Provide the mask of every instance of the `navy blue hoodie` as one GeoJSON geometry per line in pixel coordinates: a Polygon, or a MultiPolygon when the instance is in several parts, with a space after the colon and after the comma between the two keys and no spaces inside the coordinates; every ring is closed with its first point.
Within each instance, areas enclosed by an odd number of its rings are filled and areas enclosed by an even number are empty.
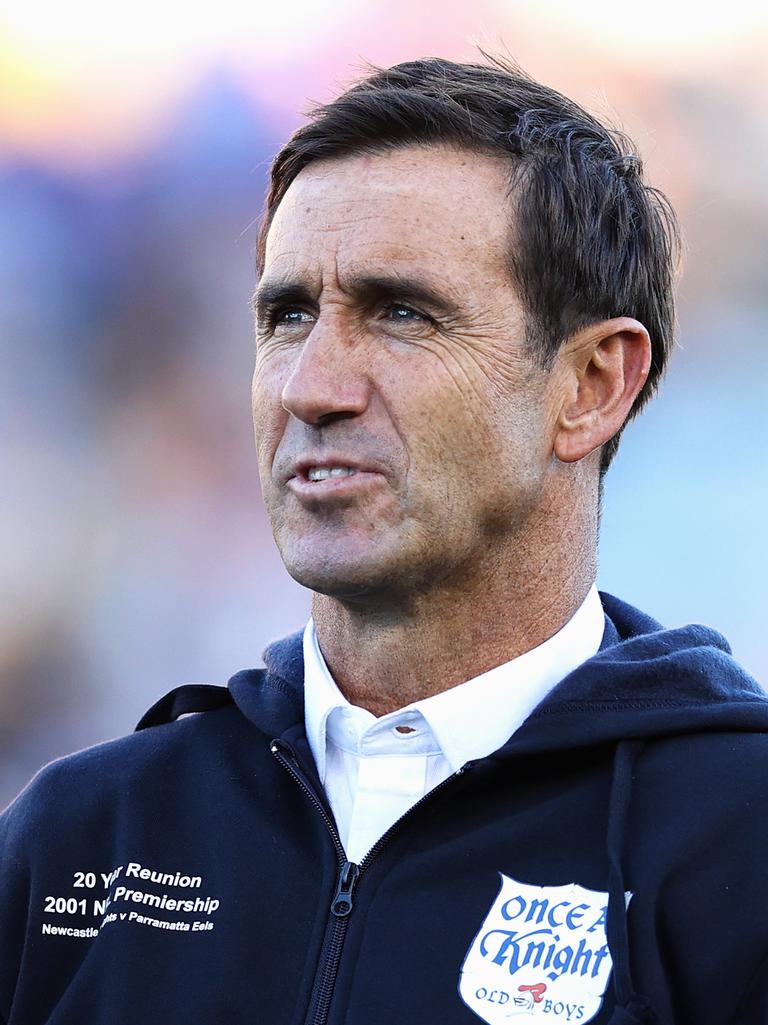
{"type": "Polygon", "coordinates": [[[723,638],[702,626],[670,630],[605,594],[606,632],[600,652],[564,679],[500,750],[465,767],[429,794],[389,831],[358,866],[346,861],[303,731],[301,635],[274,644],[265,654],[267,669],[239,672],[225,687],[181,687],[152,708],[134,734],[46,766],[0,819],[0,1021],[5,1025],[395,1025],[594,1022],[598,1025],[764,1025],[768,1020],[768,698],[731,658],[723,638]]]}

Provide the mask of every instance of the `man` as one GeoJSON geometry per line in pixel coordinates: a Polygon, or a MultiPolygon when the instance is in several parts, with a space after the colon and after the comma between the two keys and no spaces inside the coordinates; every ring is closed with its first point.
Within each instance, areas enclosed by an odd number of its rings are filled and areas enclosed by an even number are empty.
{"type": "Polygon", "coordinates": [[[48,766],[4,816],[0,836],[0,1018],[6,1025],[167,1023],[407,1025],[588,1022],[741,1025],[768,1021],[768,881],[765,867],[768,701],[714,632],[698,626],[670,631],[594,587],[601,483],[625,423],[648,399],[664,368],[673,333],[674,217],[623,141],[565,98],[499,63],[480,66],[421,60],[376,73],[315,114],[277,156],[260,240],[254,414],[262,485],[276,540],[289,572],[315,593],[308,629],[267,649],[265,670],[243,671],[224,688],[181,688],[154,706],[134,735],[48,766]]]}

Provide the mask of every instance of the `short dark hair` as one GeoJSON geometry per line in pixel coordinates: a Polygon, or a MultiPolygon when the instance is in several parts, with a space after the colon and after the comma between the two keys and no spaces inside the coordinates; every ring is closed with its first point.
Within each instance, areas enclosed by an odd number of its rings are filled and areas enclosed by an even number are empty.
{"type": "MultiPolygon", "coordinates": [[[[533,80],[508,60],[483,54],[489,64],[457,63],[443,59],[416,60],[373,72],[327,105],[317,106],[275,157],[257,248],[258,272],[263,270],[266,236],[276,208],[301,170],[315,161],[390,150],[411,145],[450,145],[476,152],[508,156],[511,164],[510,187],[514,202],[509,251],[510,270],[527,314],[526,343],[544,367],[550,366],[564,340],[590,323],[625,315],[643,322],[651,338],[652,358],[649,375],[629,414],[635,416],[654,392],[672,349],[675,320],[673,288],[679,249],[679,236],[675,215],[664,194],[644,183],[642,163],[625,134],[606,126],[562,94],[533,80]]],[[[618,447],[620,431],[602,447],[601,472],[605,472],[618,447]]]]}

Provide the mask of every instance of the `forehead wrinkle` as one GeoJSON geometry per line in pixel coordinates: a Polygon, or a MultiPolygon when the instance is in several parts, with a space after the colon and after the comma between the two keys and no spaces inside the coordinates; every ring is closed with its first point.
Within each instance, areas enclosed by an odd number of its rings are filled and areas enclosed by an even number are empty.
{"type": "MultiPolygon", "coordinates": [[[[319,162],[324,173],[320,174],[311,167],[300,173],[288,190],[276,213],[275,221],[282,220],[281,213],[294,219],[293,230],[336,235],[361,224],[378,223],[388,220],[429,224],[433,232],[438,231],[442,238],[457,239],[462,236],[468,238],[477,227],[476,220],[460,195],[455,203],[446,201],[446,195],[455,195],[455,168],[445,168],[445,180],[439,187],[423,188],[418,179],[418,167],[410,177],[401,173],[392,179],[393,168],[385,165],[376,173],[349,174],[356,164],[355,157],[344,161],[319,162]],[[345,215],[339,218],[331,214],[342,207],[345,215]]],[[[461,176],[459,192],[465,201],[475,197],[479,188],[494,184],[468,173],[461,176]]],[[[508,187],[506,177],[497,197],[501,207],[506,206],[508,187]]],[[[485,242],[492,241],[486,232],[485,242]]]]}
{"type": "Polygon", "coordinates": [[[425,249],[419,246],[404,246],[392,243],[393,253],[382,252],[378,245],[368,258],[355,247],[349,253],[344,246],[335,246],[322,254],[315,250],[283,251],[267,262],[256,291],[256,297],[269,295],[282,291],[305,291],[318,301],[325,292],[337,293],[351,299],[362,301],[386,294],[429,304],[445,313],[455,314],[466,306],[469,279],[494,271],[495,252],[484,250],[485,261],[473,260],[471,267],[464,267],[464,273],[452,276],[443,272],[444,260],[434,269],[425,258],[425,249]]]}
{"type": "MultiPolygon", "coordinates": [[[[413,181],[404,181],[401,173],[392,181],[393,166],[382,166],[383,178],[371,168],[360,168],[361,174],[351,175],[357,162],[352,158],[348,161],[322,163],[298,175],[278,208],[267,241],[268,264],[287,260],[307,282],[310,276],[318,289],[335,280],[346,289],[345,281],[361,276],[397,273],[432,277],[433,289],[459,299],[467,286],[483,290],[485,275],[508,271],[509,215],[500,217],[480,224],[472,214],[474,204],[448,202],[442,189],[416,191],[413,181]],[[333,211],[343,209],[344,217],[333,217],[333,211]]],[[[507,176],[498,192],[502,212],[509,203],[507,176]]],[[[461,168],[461,177],[472,184],[473,178],[469,165],[461,168]]],[[[479,185],[489,185],[487,169],[480,176],[479,185]]]]}

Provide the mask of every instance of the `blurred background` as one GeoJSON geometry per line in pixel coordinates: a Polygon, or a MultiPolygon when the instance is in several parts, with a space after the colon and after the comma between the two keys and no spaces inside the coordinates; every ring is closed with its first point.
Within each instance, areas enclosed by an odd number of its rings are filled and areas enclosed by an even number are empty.
{"type": "Polygon", "coordinates": [[[635,138],[653,181],[669,193],[681,217],[687,248],[680,298],[679,345],[660,398],[628,432],[607,479],[600,584],[672,625],[693,619],[719,626],[751,672],[768,681],[767,484],[768,318],[768,9],[764,3],[706,4],[648,0],[640,7],[601,0],[482,0],[447,7],[442,0],[257,0],[191,4],[177,0],[0,0],[0,807],[50,758],[129,731],[148,704],[181,682],[223,682],[238,668],[256,665],[267,640],[304,624],[309,596],[282,571],[261,506],[248,412],[253,347],[249,312],[255,235],[269,160],[311,101],[328,99],[357,76],[365,60],[384,65],[419,56],[477,59],[476,44],[514,56],[530,73],[621,125],[635,138]]]}

